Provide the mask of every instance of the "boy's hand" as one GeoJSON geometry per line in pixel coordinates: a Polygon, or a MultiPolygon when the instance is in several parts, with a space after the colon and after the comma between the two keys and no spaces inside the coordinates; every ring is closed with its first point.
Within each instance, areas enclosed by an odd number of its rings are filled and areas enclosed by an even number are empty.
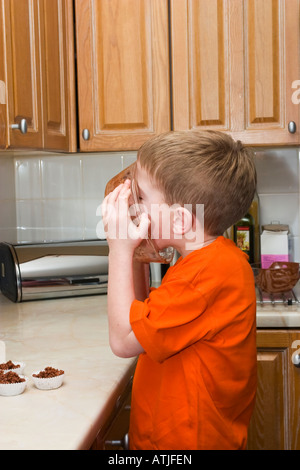
{"type": "Polygon", "coordinates": [[[129,198],[131,194],[130,184],[131,184],[130,180],[127,180],[118,186],[110,193],[106,197],[101,205],[104,228],[105,232],[110,249],[115,248],[130,250],[133,252],[136,247],[140,244],[142,239],[147,238],[148,234],[149,219],[146,213],[142,213],[140,223],[138,226],[132,221],[129,212],[129,198]]]}

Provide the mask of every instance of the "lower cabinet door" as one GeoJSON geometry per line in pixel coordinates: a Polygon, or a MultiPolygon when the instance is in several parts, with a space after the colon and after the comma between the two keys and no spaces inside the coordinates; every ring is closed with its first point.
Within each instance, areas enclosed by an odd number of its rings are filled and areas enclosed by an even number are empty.
{"type": "Polygon", "coordinates": [[[248,436],[248,450],[287,450],[300,449],[299,415],[298,411],[300,403],[300,369],[295,358],[300,350],[300,330],[258,330],[257,334],[258,362],[258,384],[255,409],[251,419],[248,436]]]}

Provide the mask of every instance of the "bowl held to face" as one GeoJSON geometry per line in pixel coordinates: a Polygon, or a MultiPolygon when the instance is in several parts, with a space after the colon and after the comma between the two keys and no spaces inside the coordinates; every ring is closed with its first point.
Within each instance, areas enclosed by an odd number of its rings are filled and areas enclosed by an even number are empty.
{"type": "MultiPolygon", "coordinates": [[[[136,177],[136,162],[135,162],[112,178],[107,184],[105,190],[105,197],[107,195],[127,179],[131,179],[131,197],[129,201],[130,206],[130,213],[133,220],[138,224],[141,216],[141,208],[139,203],[138,188],[136,177]]],[[[149,231],[148,238],[143,240],[135,250],[134,255],[135,260],[145,263],[156,262],[156,263],[169,264],[172,260],[174,255],[174,251],[173,247],[169,247],[162,249],[158,248],[155,242],[150,236],[150,226],[149,231]]]]}

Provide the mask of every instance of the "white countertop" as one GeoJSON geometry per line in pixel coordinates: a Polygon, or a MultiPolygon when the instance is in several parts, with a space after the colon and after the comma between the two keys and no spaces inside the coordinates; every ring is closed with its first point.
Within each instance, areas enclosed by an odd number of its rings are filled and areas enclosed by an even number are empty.
{"type": "MultiPolygon", "coordinates": [[[[293,304],[289,305],[286,303],[265,303],[261,304],[259,301],[257,304],[257,328],[300,328],[300,305],[293,298],[293,304]]],[[[300,301],[300,282],[298,282],[294,289],[293,289],[297,299],[300,301]]],[[[257,289],[257,298],[260,299],[259,293],[257,289]]],[[[277,296],[274,296],[275,301],[277,296]]]]}
{"type": "Polygon", "coordinates": [[[108,344],[108,330],[105,295],[99,295],[65,299],[33,301],[16,304],[0,294],[0,363],[9,360],[26,362],[25,374],[29,379],[27,387],[21,395],[9,397],[0,396],[0,450],[19,449],[89,449],[99,430],[113,410],[116,400],[132,375],[135,359],[121,359],[113,355],[108,344]],[[64,384],[59,389],[47,391],[37,390],[30,378],[31,373],[49,365],[65,370],[64,384]],[[5,344],[6,357],[3,357],[3,348],[5,344]]]}
{"type": "Polygon", "coordinates": [[[279,328],[283,329],[288,328],[300,328],[300,306],[276,305],[262,305],[264,306],[257,305],[257,328],[279,328]]]}

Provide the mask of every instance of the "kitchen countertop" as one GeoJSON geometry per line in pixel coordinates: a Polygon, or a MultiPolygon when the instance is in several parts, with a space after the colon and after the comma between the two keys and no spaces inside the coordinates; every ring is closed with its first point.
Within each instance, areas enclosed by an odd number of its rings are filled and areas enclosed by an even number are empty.
{"type": "Polygon", "coordinates": [[[288,328],[300,328],[300,306],[276,305],[262,305],[264,306],[257,305],[257,328],[279,328],[283,329],[288,328]]]}
{"type": "Polygon", "coordinates": [[[26,362],[24,374],[29,378],[26,389],[21,395],[8,397],[0,396],[0,449],[5,450],[15,449],[19,450],[58,449],[68,450],[77,449],[89,449],[101,427],[107,420],[114,409],[116,400],[129,381],[134,369],[136,358],[124,359],[114,356],[109,347],[106,301],[106,295],[100,295],[72,298],[35,301],[14,304],[0,293],[0,363],[9,360],[26,362]],[[31,373],[49,365],[65,370],[65,381],[59,389],[46,391],[36,389],[30,377],[31,373]]]}
{"type": "MultiPolygon", "coordinates": [[[[102,295],[13,303],[0,293],[0,363],[9,360],[26,362],[25,374],[29,379],[26,390],[21,395],[10,397],[0,396],[0,449],[89,449],[101,427],[107,420],[114,408],[116,400],[128,382],[134,370],[136,358],[124,359],[114,356],[108,344],[107,299],[106,295],[102,295]],[[47,391],[37,390],[30,379],[30,373],[49,365],[65,370],[65,382],[59,389],[47,391]],[[5,355],[3,348],[5,344],[5,355]]],[[[300,308],[297,304],[291,305],[257,304],[257,328],[300,328],[300,308]]],[[[300,299],[300,285],[296,285],[296,296],[300,299]]]]}
{"type": "MultiPolygon", "coordinates": [[[[300,303],[298,303],[293,300],[293,304],[289,305],[286,303],[270,303],[270,299],[268,297],[269,303],[263,303],[261,304],[258,300],[257,307],[257,328],[300,328],[300,303]]],[[[296,297],[300,302],[300,280],[293,290],[296,297]]],[[[257,289],[256,289],[257,295],[257,299],[261,299],[257,289]]],[[[279,298],[281,296],[275,296],[274,299],[279,298]]]]}

